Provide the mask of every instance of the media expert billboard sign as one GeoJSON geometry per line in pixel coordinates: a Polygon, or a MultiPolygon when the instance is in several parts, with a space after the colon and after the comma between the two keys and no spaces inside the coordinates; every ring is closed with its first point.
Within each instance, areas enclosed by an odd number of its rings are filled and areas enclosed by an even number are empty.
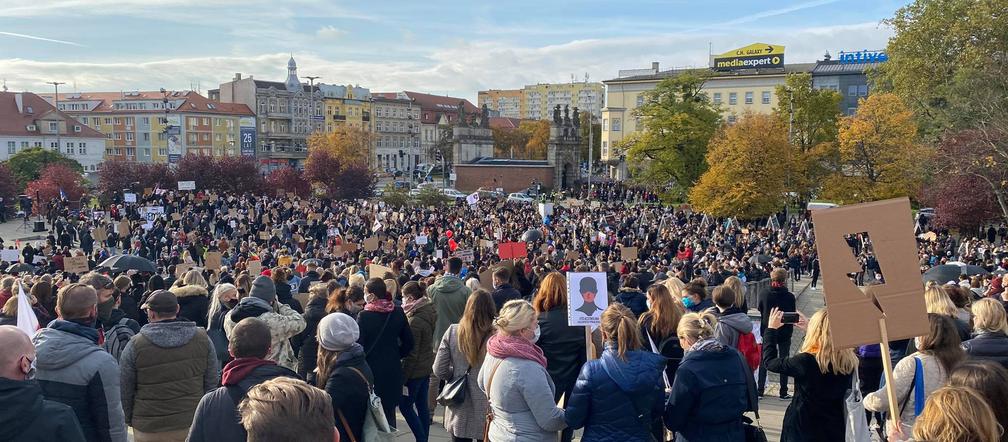
{"type": "Polygon", "coordinates": [[[732,50],[713,57],[713,69],[721,71],[731,71],[745,69],[770,68],[780,68],[784,66],[784,46],[761,43],[755,43],[748,46],[732,50]]]}
{"type": "Polygon", "coordinates": [[[253,157],[256,155],[256,130],[255,119],[251,117],[242,117],[240,120],[240,145],[241,155],[253,157]]]}

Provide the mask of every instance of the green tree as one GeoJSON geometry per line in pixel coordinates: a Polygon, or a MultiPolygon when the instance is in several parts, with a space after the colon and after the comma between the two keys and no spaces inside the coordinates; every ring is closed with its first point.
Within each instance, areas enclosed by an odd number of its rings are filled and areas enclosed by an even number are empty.
{"type": "Polygon", "coordinates": [[[775,213],[783,206],[786,187],[786,175],[791,166],[794,151],[788,142],[786,125],[771,115],[746,113],[734,124],[723,128],[711,141],[707,154],[708,169],[689,193],[689,200],[694,209],[719,217],[737,217],[743,219],[753,219],[775,213]]]}
{"type": "Polygon", "coordinates": [[[696,70],[686,72],[664,80],[653,90],[646,93],[644,103],[634,113],[634,117],[639,118],[642,130],[635,136],[621,144],[619,148],[625,151],[628,162],[642,184],[668,189],[673,194],[683,195],[699,178],[707,168],[705,158],[708,143],[721,123],[720,111],[701,90],[710,74],[706,71],[696,70]]]}
{"type": "MultiPolygon", "coordinates": [[[[922,132],[930,142],[952,127],[966,128],[979,126],[977,119],[989,119],[992,106],[1001,106],[1002,115],[1008,95],[1004,93],[1006,84],[1004,73],[1008,65],[1005,49],[1008,45],[1008,3],[1003,0],[917,0],[897,10],[893,17],[884,22],[895,31],[887,47],[888,60],[872,73],[874,85],[899,95],[917,115],[922,132]]],[[[1003,121],[1000,128],[1005,129],[1003,121]]]]}
{"type": "Polygon", "coordinates": [[[38,147],[23,150],[12,155],[6,162],[7,166],[13,174],[21,187],[25,186],[28,182],[39,179],[42,170],[47,166],[51,164],[62,164],[79,173],[83,173],[83,168],[77,161],[67,157],[57,151],[49,150],[38,147]]]}
{"type": "Polygon", "coordinates": [[[827,89],[813,89],[811,74],[807,73],[788,74],[784,84],[776,87],[778,104],[773,113],[787,130],[788,138],[794,149],[792,166],[787,172],[788,190],[796,193],[801,202],[811,200],[816,194],[828,170],[823,167],[822,149],[816,149],[817,146],[835,141],[837,137],[837,125],[840,115],[840,104],[842,97],[838,92],[827,89]]]}

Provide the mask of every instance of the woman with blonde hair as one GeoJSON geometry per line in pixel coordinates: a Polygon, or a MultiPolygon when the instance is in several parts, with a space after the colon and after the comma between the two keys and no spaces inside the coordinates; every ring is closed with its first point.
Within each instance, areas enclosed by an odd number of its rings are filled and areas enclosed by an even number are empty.
{"type": "Polygon", "coordinates": [[[1008,408],[1002,405],[1008,404],[1008,370],[996,363],[988,360],[972,360],[961,363],[950,377],[948,384],[954,387],[965,387],[972,388],[983,396],[987,404],[996,404],[1001,406],[991,406],[996,418],[1003,431],[999,442],[1008,442],[1008,408]]]}
{"type": "MultiPolygon", "coordinates": [[[[568,299],[566,277],[558,272],[550,272],[543,279],[532,303],[538,315],[539,339],[537,344],[543,351],[547,359],[546,369],[556,389],[554,400],[558,402],[561,396],[570,397],[579,373],[587,359],[586,355],[585,332],[583,327],[569,327],[567,308],[568,299]]],[[[561,433],[561,442],[569,442],[573,436],[573,429],[567,428],[561,433]]]]}
{"type": "Polygon", "coordinates": [[[972,339],[963,342],[962,346],[966,353],[972,358],[993,360],[1008,369],[1008,322],[1003,304],[991,298],[984,298],[972,304],[972,313],[974,317],[974,334],[972,339]]]}
{"type": "Polygon", "coordinates": [[[729,276],[722,285],[732,289],[732,290],[736,295],[736,301],[733,306],[740,309],[743,312],[747,313],[749,309],[746,298],[745,286],[739,277],[735,276],[729,276]]]}
{"type": "Polygon", "coordinates": [[[646,348],[665,357],[666,361],[664,370],[665,374],[664,381],[666,388],[670,387],[684,353],[677,336],[676,329],[682,316],[685,312],[682,306],[676,302],[666,285],[654,284],[648,288],[646,297],[649,310],[643,314],[638,321],[643,343],[646,348]]]}
{"type": "Polygon", "coordinates": [[[664,281],[663,284],[666,287],[673,298],[677,302],[681,303],[681,294],[686,287],[686,284],[679,278],[675,276],[671,276],[664,281]]]}
{"type": "Polygon", "coordinates": [[[216,286],[211,298],[207,316],[207,333],[213,343],[221,367],[231,360],[228,348],[229,341],[224,330],[224,322],[226,314],[237,305],[238,299],[238,290],[234,285],[227,283],[223,283],[216,286]]]}
{"type": "MultiPolygon", "coordinates": [[[[847,415],[844,408],[844,401],[847,391],[856,385],[858,360],[853,348],[834,348],[829,330],[830,319],[826,309],[820,309],[812,317],[807,326],[807,332],[799,352],[791,357],[778,357],[777,345],[764,345],[763,363],[769,371],[792,377],[795,381],[795,394],[785,413],[781,437],[781,442],[810,440],[825,441],[843,441],[845,437],[845,426],[847,415]]],[[[769,316],[769,322],[763,342],[776,342],[777,329],[782,325],[783,312],[774,307],[769,316]]],[[[805,325],[801,320],[797,325],[802,329],[805,325]]]]}
{"type": "Polygon", "coordinates": [[[555,387],[546,370],[547,363],[542,349],[535,345],[538,338],[538,314],[529,302],[522,300],[511,300],[504,304],[494,322],[496,333],[488,340],[486,357],[478,375],[478,385],[486,393],[493,416],[487,436],[481,439],[497,442],[552,442],[556,440],[557,432],[566,427],[563,409],[558,408],[554,400],[555,387]]]}
{"type": "Polygon", "coordinates": [[[685,314],[678,324],[677,335],[685,354],[672,385],[670,394],[664,410],[664,422],[667,429],[677,434],[678,440],[698,441],[705,440],[745,441],[742,423],[743,413],[753,408],[755,401],[755,380],[741,354],[736,350],[721,343],[714,338],[714,329],[718,319],[710,312],[685,314]]]}
{"type": "Polygon", "coordinates": [[[445,420],[445,428],[455,441],[463,440],[470,441],[482,439],[484,420],[488,405],[485,393],[478,386],[478,374],[482,367],[486,352],[486,343],[494,331],[493,321],[496,314],[496,306],[489,291],[478,289],[469,296],[459,323],[449,326],[438,346],[433,366],[433,374],[440,379],[449,382],[465,376],[464,399],[459,403],[446,403],[445,420]]]}
{"type": "Polygon", "coordinates": [[[192,321],[200,327],[206,328],[208,324],[210,297],[207,289],[208,285],[200,270],[192,269],[186,273],[168,290],[176,296],[179,306],[179,311],[178,316],[192,321]]]}
{"type": "MultiPolygon", "coordinates": [[[[913,440],[935,442],[998,442],[1003,430],[997,421],[990,405],[1003,406],[1005,404],[994,404],[988,405],[982,395],[970,388],[946,386],[936,390],[929,397],[923,411],[913,427],[913,440]]],[[[899,440],[899,434],[892,434],[889,440],[899,440]]]]}
{"type": "Polygon", "coordinates": [[[664,395],[661,378],[664,358],[660,355],[644,350],[637,324],[631,311],[621,304],[612,304],[602,313],[600,327],[605,347],[600,359],[588,361],[582,369],[565,410],[565,418],[570,429],[585,428],[581,441],[604,441],[613,440],[650,442],[652,438],[651,430],[655,423],[661,421],[664,395]]]}
{"type": "Polygon", "coordinates": [[[964,341],[970,338],[969,324],[960,320],[958,316],[959,311],[947,293],[945,288],[930,280],[925,290],[925,302],[927,312],[937,314],[948,316],[953,319],[961,340],[964,341]]]}

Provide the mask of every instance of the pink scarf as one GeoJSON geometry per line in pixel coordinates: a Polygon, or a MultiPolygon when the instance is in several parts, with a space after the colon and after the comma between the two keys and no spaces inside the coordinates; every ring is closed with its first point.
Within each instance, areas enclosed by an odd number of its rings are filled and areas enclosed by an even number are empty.
{"type": "Polygon", "coordinates": [[[365,311],[384,313],[388,313],[394,310],[395,304],[391,300],[387,299],[376,299],[371,302],[367,303],[364,308],[365,311]]]}
{"type": "Polygon", "coordinates": [[[547,364],[547,362],[542,349],[523,337],[515,336],[510,336],[499,333],[495,333],[488,341],[487,346],[487,352],[496,358],[503,359],[509,357],[514,357],[533,361],[538,363],[545,368],[547,364]]]}
{"type": "Polygon", "coordinates": [[[407,316],[411,314],[419,308],[429,304],[430,300],[426,296],[422,296],[414,300],[406,301],[403,305],[403,309],[407,316]]]}

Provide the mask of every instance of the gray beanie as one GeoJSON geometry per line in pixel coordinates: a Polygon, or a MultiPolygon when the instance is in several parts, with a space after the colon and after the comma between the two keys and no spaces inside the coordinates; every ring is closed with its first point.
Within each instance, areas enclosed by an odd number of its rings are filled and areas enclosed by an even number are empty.
{"type": "Polygon", "coordinates": [[[268,276],[258,276],[253,282],[249,295],[263,300],[269,303],[273,303],[276,299],[276,290],[274,282],[268,276]]]}
{"type": "Polygon", "coordinates": [[[318,325],[317,334],[319,345],[326,350],[338,352],[343,351],[351,347],[358,339],[360,334],[357,322],[351,317],[343,313],[336,312],[328,315],[321,319],[318,325]]]}

